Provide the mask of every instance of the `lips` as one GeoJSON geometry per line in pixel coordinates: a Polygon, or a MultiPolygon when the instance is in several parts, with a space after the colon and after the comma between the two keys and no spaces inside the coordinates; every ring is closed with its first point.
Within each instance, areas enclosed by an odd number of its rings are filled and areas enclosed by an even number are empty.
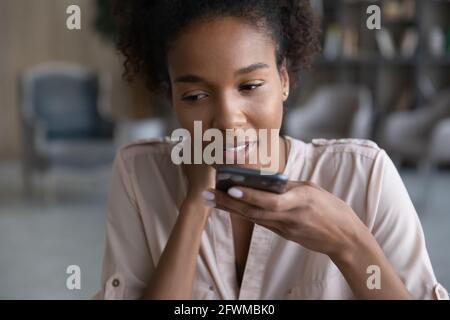
{"type": "Polygon", "coordinates": [[[245,149],[249,144],[250,143],[246,143],[235,147],[234,146],[226,147],[225,146],[224,151],[229,152],[239,152],[245,149]]]}
{"type": "Polygon", "coordinates": [[[241,159],[245,159],[246,162],[250,151],[257,143],[257,141],[253,141],[251,142],[247,142],[243,144],[237,145],[233,145],[227,146],[223,149],[225,157],[233,160],[234,161],[239,158],[241,159]]]}

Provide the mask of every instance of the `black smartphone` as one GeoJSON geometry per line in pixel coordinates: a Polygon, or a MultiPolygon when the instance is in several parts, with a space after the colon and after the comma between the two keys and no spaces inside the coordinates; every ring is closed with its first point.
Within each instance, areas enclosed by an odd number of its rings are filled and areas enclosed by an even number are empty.
{"type": "Polygon", "coordinates": [[[231,186],[243,186],[275,193],[282,194],[286,189],[288,179],[286,175],[278,173],[272,174],[264,174],[259,170],[250,169],[232,166],[220,166],[215,169],[217,170],[216,177],[216,189],[226,192],[231,186]]]}

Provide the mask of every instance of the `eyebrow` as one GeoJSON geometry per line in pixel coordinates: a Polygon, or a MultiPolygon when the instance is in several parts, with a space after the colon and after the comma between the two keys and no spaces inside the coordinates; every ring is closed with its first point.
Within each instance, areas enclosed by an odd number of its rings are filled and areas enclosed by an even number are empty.
{"type": "MultiPolygon", "coordinates": [[[[250,73],[257,70],[265,68],[269,68],[269,65],[268,65],[264,63],[255,63],[245,67],[244,67],[235,71],[235,76],[250,73]]],[[[193,83],[202,82],[207,82],[206,80],[199,76],[191,74],[186,74],[188,75],[183,75],[176,78],[175,81],[176,83],[181,82],[193,83]]]]}

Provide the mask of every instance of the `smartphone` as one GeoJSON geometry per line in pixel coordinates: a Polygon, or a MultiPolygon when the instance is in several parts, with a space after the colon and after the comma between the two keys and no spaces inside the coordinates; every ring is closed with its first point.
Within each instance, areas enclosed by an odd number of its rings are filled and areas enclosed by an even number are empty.
{"type": "Polygon", "coordinates": [[[260,170],[250,169],[232,166],[220,166],[215,169],[217,170],[216,177],[216,189],[226,192],[230,187],[237,186],[243,186],[275,193],[281,194],[285,192],[288,180],[287,176],[279,173],[271,174],[262,174],[260,170]]]}

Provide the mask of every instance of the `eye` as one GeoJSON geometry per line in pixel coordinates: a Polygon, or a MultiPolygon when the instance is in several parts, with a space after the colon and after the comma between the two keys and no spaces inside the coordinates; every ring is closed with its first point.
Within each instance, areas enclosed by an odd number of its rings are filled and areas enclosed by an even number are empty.
{"type": "Polygon", "coordinates": [[[202,99],[208,95],[204,94],[195,94],[197,95],[192,95],[186,96],[182,98],[183,101],[194,102],[202,99]]]}
{"type": "Polygon", "coordinates": [[[256,89],[264,84],[265,83],[261,82],[259,83],[253,83],[245,84],[239,87],[239,90],[252,91],[256,89]]]}

